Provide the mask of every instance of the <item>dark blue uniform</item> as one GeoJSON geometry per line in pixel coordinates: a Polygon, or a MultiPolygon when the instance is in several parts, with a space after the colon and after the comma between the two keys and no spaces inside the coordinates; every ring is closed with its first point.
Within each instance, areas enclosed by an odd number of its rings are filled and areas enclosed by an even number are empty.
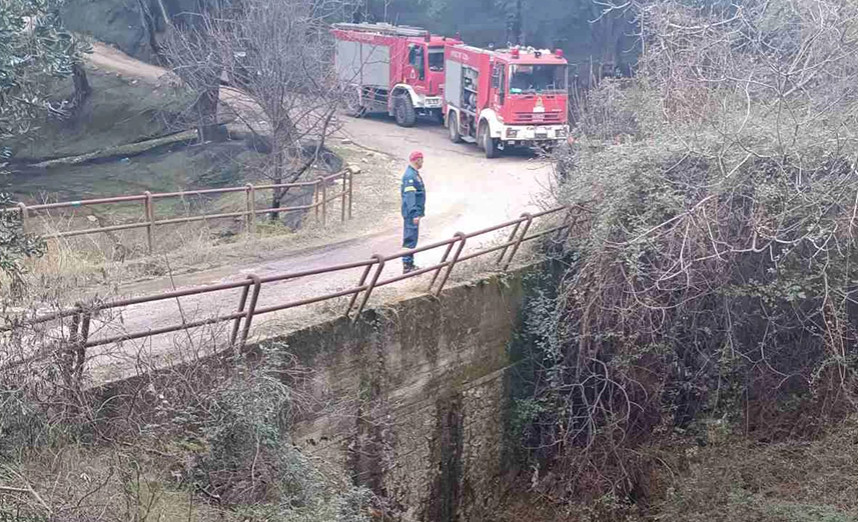
{"type": "MultiPolygon", "coordinates": [[[[410,165],[404,173],[401,184],[401,197],[402,201],[401,212],[404,220],[403,239],[403,247],[411,249],[417,247],[419,225],[414,223],[414,218],[424,216],[426,195],[424,184],[417,170],[410,165]]],[[[405,255],[403,259],[404,268],[411,268],[414,264],[413,255],[405,255]]]]}

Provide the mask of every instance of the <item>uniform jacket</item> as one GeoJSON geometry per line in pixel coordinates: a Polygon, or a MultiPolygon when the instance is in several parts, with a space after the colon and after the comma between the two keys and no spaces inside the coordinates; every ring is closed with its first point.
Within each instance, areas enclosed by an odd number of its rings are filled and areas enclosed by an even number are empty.
{"type": "Polygon", "coordinates": [[[416,217],[423,217],[425,210],[425,203],[426,197],[424,184],[418,172],[410,165],[407,168],[402,178],[401,187],[401,197],[402,203],[401,208],[401,212],[404,219],[412,219],[416,217]]]}

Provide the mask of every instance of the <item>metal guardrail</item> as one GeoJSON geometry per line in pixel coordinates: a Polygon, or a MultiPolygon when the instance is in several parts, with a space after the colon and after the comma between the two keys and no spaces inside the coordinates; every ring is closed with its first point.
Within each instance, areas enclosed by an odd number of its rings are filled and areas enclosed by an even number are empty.
{"type": "Polygon", "coordinates": [[[80,303],[71,308],[0,327],[0,332],[60,320],[61,331],[65,331],[64,319],[71,318],[63,349],[77,354],[81,365],[85,348],[144,338],[231,321],[230,346],[241,347],[247,342],[253,320],[257,316],[346,296],[351,296],[343,315],[350,317],[353,324],[361,314],[375,289],[424,274],[433,272],[427,291],[439,297],[456,264],[478,257],[498,252],[495,262],[503,271],[507,269],[523,243],[554,233],[564,236],[560,241],[565,241],[577,222],[574,218],[574,207],[563,206],[533,214],[525,213],[519,218],[467,234],[459,232],[449,239],[388,255],[375,255],[368,260],[263,277],[251,274],[244,280],[90,305],[80,303]],[[189,322],[136,332],[90,340],[90,327],[93,317],[100,312],[145,303],[161,301],[193,295],[209,294],[241,287],[242,291],[236,310],[231,313],[189,322]],[[364,268],[356,286],[319,296],[262,307],[257,305],[262,289],[266,284],[337,272],[357,268],[364,268]],[[444,252],[438,263],[406,274],[380,279],[386,263],[404,256],[443,248],[444,252]],[[507,228],[511,229],[506,241],[478,251],[462,255],[468,240],[507,228]],[[566,216],[560,225],[529,234],[535,219],[548,216],[557,216],[562,213],[566,216]]]}
{"type": "Polygon", "coordinates": [[[96,228],[82,229],[45,235],[41,237],[48,239],[103,233],[129,229],[146,228],[147,252],[151,254],[153,250],[153,233],[156,226],[226,218],[244,217],[244,230],[251,235],[255,229],[255,219],[257,215],[275,212],[289,212],[314,209],[315,217],[324,227],[327,219],[328,203],[341,198],[341,221],[352,219],[353,183],[353,175],[361,172],[359,168],[350,166],[337,173],[308,182],[260,185],[245,184],[244,186],[162,193],[151,193],[147,191],[142,194],[76,201],[31,205],[19,202],[16,207],[0,209],[0,212],[20,212],[23,230],[29,231],[32,212],[97,205],[143,202],[143,221],[96,228]],[[245,210],[241,211],[176,218],[156,219],[154,204],[156,200],[199,195],[245,192],[245,210]],[[313,203],[303,206],[256,209],[256,191],[297,188],[299,187],[313,187],[313,203]],[[342,180],[341,191],[329,195],[327,188],[330,182],[338,178],[342,180]]]}

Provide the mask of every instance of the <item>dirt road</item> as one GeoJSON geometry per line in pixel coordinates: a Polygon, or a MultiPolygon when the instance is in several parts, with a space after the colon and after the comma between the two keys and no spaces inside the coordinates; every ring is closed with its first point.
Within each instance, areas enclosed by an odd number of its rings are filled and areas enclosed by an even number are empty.
{"type": "MultiPolygon", "coordinates": [[[[401,159],[397,172],[391,172],[392,190],[398,190],[397,178],[405,165],[409,152],[416,149],[423,150],[425,157],[424,176],[427,187],[427,215],[421,224],[420,244],[451,237],[457,231],[470,232],[519,216],[522,212],[536,209],[534,198],[539,197],[548,181],[549,167],[526,154],[487,160],[478,148],[471,145],[450,143],[444,128],[437,124],[421,122],[412,129],[400,128],[385,116],[359,119],[346,119],[339,137],[401,159]]],[[[242,264],[181,276],[173,280],[154,281],[123,287],[121,291],[125,296],[147,294],[178,288],[231,281],[251,273],[263,276],[368,259],[375,253],[393,253],[400,249],[402,223],[399,217],[399,208],[392,208],[382,214],[373,229],[352,231],[353,238],[310,250],[267,253],[265,262],[242,264]]],[[[162,302],[138,306],[123,311],[121,323],[102,324],[92,334],[96,337],[116,334],[117,330],[138,331],[176,323],[182,314],[186,320],[218,312],[225,313],[235,309],[239,292],[224,292],[220,298],[211,295],[204,298],[189,296],[178,302],[162,302]]],[[[266,286],[260,297],[261,306],[294,300],[350,287],[357,282],[360,272],[352,271],[266,286]]],[[[90,59],[93,66],[152,82],[165,82],[165,71],[149,64],[144,64],[103,45],[96,45],[90,59]]],[[[176,336],[169,339],[152,339],[135,346],[148,352],[163,353],[176,343],[176,336]]],[[[418,264],[430,265],[438,261],[441,252],[429,252],[415,257],[418,264]]],[[[395,275],[400,269],[399,263],[391,263],[386,269],[386,275],[395,275]]],[[[221,102],[228,104],[236,100],[237,93],[227,91],[221,102]]],[[[284,316],[267,318],[281,321],[284,316]]]]}

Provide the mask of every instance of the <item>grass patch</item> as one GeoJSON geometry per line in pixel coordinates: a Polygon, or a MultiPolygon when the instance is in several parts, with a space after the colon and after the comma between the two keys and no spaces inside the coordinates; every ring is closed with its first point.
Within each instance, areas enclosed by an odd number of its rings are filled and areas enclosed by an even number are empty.
{"type": "MultiPolygon", "coordinates": [[[[95,287],[111,293],[120,285],[153,277],[163,277],[170,272],[176,275],[228,265],[241,265],[282,256],[293,250],[323,245],[354,237],[357,231],[376,229],[382,221],[390,221],[392,230],[399,230],[399,170],[389,157],[339,145],[333,149],[346,163],[356,165],[363,170],[354,177],[353,219],[341,223],[340,199],[330,202],[326,228],[317,223],[312,212],[282,214],[279,222],[271,223],[265,215],[258,216],[255,239],[245,240],[242,218],[157,227],[155,234],[155,256],[146,256],[145,229],[122,230],[114,233],[81,236],[49,242],[49,252],[44,258],[31,262],[31,277],[37,287],[49,286],[75,289],[84,292],[95,287]]],[[[188,148],[174,153],[175,158],[158,158],[159,163],[144,163],[157,158],[146,156],[131,159],[128,165],[119,165],[117,171],[104,170],[104,183],[131,186],[135,179],[134,165],[147,164],[139,180],[151,191],[168,191],[191,187],[241,185],[244,180],[236,180],[242,170],[221,173],[216,169],[234,166],[238,169],[257,159],[237,142],[188,148]],[[232,159],[214,163],[208,148],[222,147],[238,153],[232,159]],[[180,175],[159,177],[158,165],[173,161],[182,169],[180,175]],[[198,169],[183,162],[182,157],[201,160],[198,169]],[[186,185],[177,180],[192,178],[186,185]]],[[[142,220],[142,204],[136,202],[111,208],[99,206],[82,208],[71,218],[54,218],[39,224],[45,232],[97,227],[142,220]]],[[[204,208],[211,214],[245,210],[244,192],[217,197],[158,200],[155,206],[156,217],[161,219],[175,215],[200,215],[204,208]]],[[[99,176],[81,167],[78,190],[69,185],[66,191],[89,198],[99,176]]],[[[256,191],[257,208],[270,204],[271,191],[256,191]]],[[[329,194],[340,191],[339,180],[335,180],[329,194]]],[[[141,193],[145,188],[139,186],[125,193],[141,193]]],[[[54,183],[59,184],[64,177],[55,173],[54,183]]],[[[300,196],[297,191],[286,199],[300,196]]],[[[300,204],[285,200],[284,204],[300,204]]]]}
{"type": "Polygon", "coordinates": [[[647,522],[669,521],[702,522],[844,522],[857,521],[857,420],[852,417],[815,440],[792,440],[776,443],[757,443],[734,436],[701,447],[690,438],[671,437],[640,450],[641,455],[655,464],[650,475],[651,496],[636,503],[610,494],[587,501],[565,502],[529,490],[529,486],[522,483],[509,494],[497,520],[509,522],[526,519],[548,522],[647,522]]]}
{"type": "Polygon", "coordinates": [[[857,419],[850,419],[818,440],[810,441],[797,440],[768,444],[759,444],[742,440],[703,448],[687,448],[686,453],[689,471],[674,481],[668,491],[665,503],[660,508],[660,520],[683,520],[693,522],[743,522],[814,521],[845,522],[857,519],[857,419]]]}

